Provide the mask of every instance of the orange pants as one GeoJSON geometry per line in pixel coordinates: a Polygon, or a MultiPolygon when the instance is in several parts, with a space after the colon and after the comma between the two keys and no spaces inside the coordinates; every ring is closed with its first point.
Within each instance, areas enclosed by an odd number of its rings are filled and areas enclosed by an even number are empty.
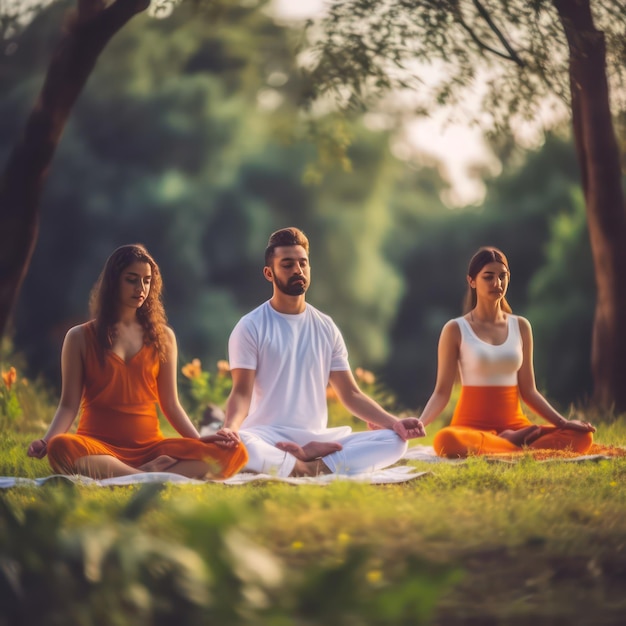
{"type": "Polygon", "coordinates": [[[235,449],[223,448],[213,443],[205,443],[196,439],[179,437],[156,440],[142,447],[122,447],[103,442],[97,439],[77,433],[78,434],[60,434],[50,440],[48,446],[48,461],[55,472],[65,474],[75,474],[74,463],[79,458],[92,455],[108,455],[119,459],[128,465],[137,468],[161,455],[167,455],[178,460],[201,460],[211,466],[216,477],[227,478],[235,474],[247,463],[248,453],[242,442],[235,449]]]}
{"type": "MultiPolygon", "coordinates": [[[[442,429],[435,435],[433,446],[438,455],[453,458],[464,458],[471,454],[479,455],[518,451],[522,448],[497,435],[505,430],[518,430],[533,425],[522,412],[517,386],[463,386],[450,426],[442,429]]],[[[583,454],[589,450],[593,441],[592,433],[583,432],[542,425],[540,437],[527,446],[532,449],[543,449],[570,450],[583,454]]]]}

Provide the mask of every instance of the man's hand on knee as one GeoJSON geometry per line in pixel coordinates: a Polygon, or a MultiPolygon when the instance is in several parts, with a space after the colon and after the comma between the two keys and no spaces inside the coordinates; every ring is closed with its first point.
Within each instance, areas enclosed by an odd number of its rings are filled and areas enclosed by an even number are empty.
{"type": "Polygon", "coordinates": [[[399,419],[394,423],[393,430],[405,441],[412,438],[424,437],[426,434],[424,425],[419,418],[413,417],[409,417],[407,418],[399,419]]]}

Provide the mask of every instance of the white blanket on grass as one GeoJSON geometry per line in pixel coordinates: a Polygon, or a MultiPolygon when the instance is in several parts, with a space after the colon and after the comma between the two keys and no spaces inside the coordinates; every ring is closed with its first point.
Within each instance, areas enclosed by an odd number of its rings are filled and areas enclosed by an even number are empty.
{"type": "Polygon", "coordinates": [[[313,477],[279,477],[267,474],[240,473],[225,480],[208,481],[189,478],[169,472],[151,472],[97,480],[78,475],[65,476],[57,474],[33,479],[18,477],[0,477],[0,488],[8,488],[22,486],[39,486],[53,482],[70,482],[75,484],[91,486],[104,486],[127,485],[142,483],[153,483],[200,484],[215,483],[226,485],[241,485],[258,482],[282,482],[294,485],[310,484],[315,485],[327,485],[337,481],[346,481],[373,484],[390,484],[407,482],[422,477],[430,472],[418,471],[409,466],[396,466],[365,474],[350,476],[330,474],[313,477]]]}
{"type": "MultiPolygon", "coordinates": [[[[97,480],[78,475],[67,476],[63,475],[53,475],[33,479],[9,476],[0,477],[0,489],[21,486],[40,486],[52,481],[69,482],[82,485],[105,486],[126,485],[142,483],[156,483],[199,484],[216,483],[227,485],[242,485],[261,482],[282,482],[294,485],[327,485],[337,481],[344,481],[373,484],[388,484],[403,483],[420,478],[431,473],[427,471],[418,471],[410,465],[397,465],[388,468],[360,475],[350,476],[330,474],[313,477],[279,477],[267,474],[239,473],[225,480],[208,481],[189,478],[169,472],[154,472],[97,480]]],[[[434,463],[461,464],[468,461],[465,459],[449,459],[437,456],[432,446],[415,445],[408,448],[402,460],[434,463]]],[[[613,458],[605,455],[596,454],[569,458],[546,459],[538,462],[549,462],[553,461],[566,462],[595,461],[613,458]]],[[[490,462],[516,463],[516,461],[508,459],[496,459],[490,458],[490,462]]]]}

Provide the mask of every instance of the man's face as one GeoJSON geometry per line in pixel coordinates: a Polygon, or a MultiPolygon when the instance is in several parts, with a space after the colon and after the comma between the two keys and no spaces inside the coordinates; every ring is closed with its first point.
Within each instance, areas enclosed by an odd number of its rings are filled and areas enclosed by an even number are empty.
{"type": "Polygon", "coordinates": [[[280,246],[275,249],[275,254],[270,267],[265,266],[265,274],[268,279],[272,281],[278,290],[287,295],[294,296],[298,296],[305,293],[310,283],[310,268],[308,255],[303,247],[299,245],[292,246],[280,246]]]}

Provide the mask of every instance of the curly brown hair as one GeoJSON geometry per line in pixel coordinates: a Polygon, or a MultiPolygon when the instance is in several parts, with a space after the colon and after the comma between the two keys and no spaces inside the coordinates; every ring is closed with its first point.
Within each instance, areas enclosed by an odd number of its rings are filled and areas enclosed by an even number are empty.
{"type": "Polygon", "coordinates": [[[166,353],[166,335],[165,330],[167,319],[162,299],[162,279],[159,267],[142,243],[119,246],[108,258],[91,292],[89,306],[94,323],[99,346],[103,352],[111,348],[115,332],[115,325],[118,320],[118,304],[121,275],[126,268],[136,262],[149,263],[152,274],[150,288],[147,298],[137,312],[137,319],[144,329],[144,340],[147,345],[155,345],[160,358],[164,362],[166,353]]]}

